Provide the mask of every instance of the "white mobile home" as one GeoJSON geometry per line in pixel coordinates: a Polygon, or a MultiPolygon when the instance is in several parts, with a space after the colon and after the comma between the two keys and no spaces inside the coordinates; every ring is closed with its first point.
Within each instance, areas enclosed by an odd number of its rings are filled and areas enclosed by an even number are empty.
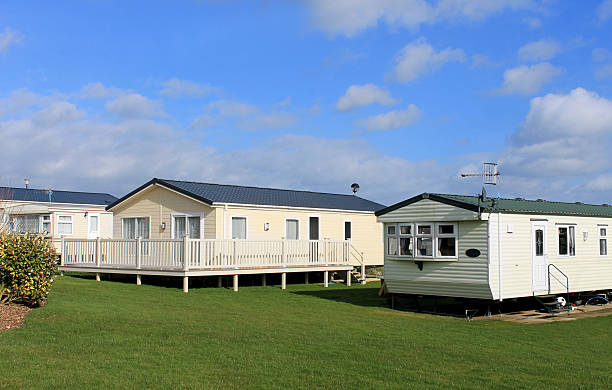
{"type": "Polygon", "coordinates": [[[612,256],[608,254],[608,232],[612,222],[612,206],[554,202],[539,200],[485,198],[470,196],[424,193],[376,212],[379,221],[384,224],[385,282],[388,293],[445,296],[497,300],[540,295],[612,289],[612,256]]]}
{"type": "Polygon", "coordinates": [[[53,243],[56,248],[60,249],[61,237],[72,239],[112,238],[113,234],[113,219],[112,212],[106,211],[105,207],[118,199],[107,193],[97,193],[41,189],[5,187],[0,187],[0,230],[22,233],[42,234],[53,243]]]}

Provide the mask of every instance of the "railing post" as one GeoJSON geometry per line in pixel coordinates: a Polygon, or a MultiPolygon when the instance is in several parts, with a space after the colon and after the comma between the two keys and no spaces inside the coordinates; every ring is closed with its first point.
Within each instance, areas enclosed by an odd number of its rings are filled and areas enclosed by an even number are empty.
{"type": "Polygon", "coordinates": [[[186,236],[184,236],[183,241],[183,270],[186,271],[189,269],[189,238],[186,236]]]}
{"type": "Polygon", "coordinates": [[[237,243],[236,239],[233,239],[232,242],[232,262],[234,266],[234,267],[238,267],[237,250],[237,243]]]}
{"type": "Polygon", "coordinates": [[[325,266],[329,265],[328,264],[328,241],[326,240],[323,241],[324,245],[324,258],[325,266]]]}
{"type": "Polygon", "coordinates": [[[60,266],[62,266],[64,265],[65,249],[65,243],[64,236],[61,236],[60,247],[60,266]]]}
{"type": "Polygon", "coordinates": [[[361,284],[366,284],[365,265],[364,256],[362,251],[361,253],[361,284]]]}
{"type": "Polygon", "coordinates": [[[97,237],[96,242],[96,248],[95,263],[96,267],[99,267],[100,265],[101,251],[101,244],[100,237],[97,237]]]}
{"type": "Polygon", "coordinates": [[[135,261],[136,269],[140,269],[141,267],[141,237],[138,237],[136,241],[136,257],[135,261]]]}
{"type": "Polygon", "coordinates": [[[282,250],[281,261],[282,265],[286,265],[286,240],[284,237],[282,240],[282,250]]]}

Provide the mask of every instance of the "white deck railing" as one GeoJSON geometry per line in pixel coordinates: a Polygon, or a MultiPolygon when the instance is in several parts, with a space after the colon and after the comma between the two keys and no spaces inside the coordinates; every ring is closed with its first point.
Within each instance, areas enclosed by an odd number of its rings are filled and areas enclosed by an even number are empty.
{"type": "Polygon", "coordinates": [[[61,245],[61,266],[81,267],[141,269],[179,269],[183,270],[249,268],[288,267],[337,265],[349,265],[354,257],[351,253],[353,249],[348,241],[334,241],[328,240],[314,241],[292,240],[269,240],[263,241],[243,240],[191,239],[187,238],[182,240],[164,239],[139,239],[133,240],[111,239],[63,239],[61,245]]]}

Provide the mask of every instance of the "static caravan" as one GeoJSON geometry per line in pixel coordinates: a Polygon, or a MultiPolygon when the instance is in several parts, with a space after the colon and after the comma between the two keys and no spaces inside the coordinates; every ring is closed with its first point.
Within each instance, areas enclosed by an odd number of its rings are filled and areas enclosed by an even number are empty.
{"type": "Polygon", "coordinates": [[[608,252],[608,232],[612,222],[612,206],[556,202],[539,200],[485,198],[473,196],[424,193],[376,212],[378,221],[384,224],[385,282],[388,293],[442,296],[496,300],[533,296],[612,289],[612,256],[608,252]]]}
{"type": "Polygon", "coordinates": [[[107,206],[118,199],[110,194],[42,189],[0,187],[0,230],[10,231],[20,233],[29,233],[42,234],[53,243],[56,248],[60,250],[61,237],[72,239],[82,239],[111,238],[113,234],[113,218],[112,213],[105,210],[107,206]]]}

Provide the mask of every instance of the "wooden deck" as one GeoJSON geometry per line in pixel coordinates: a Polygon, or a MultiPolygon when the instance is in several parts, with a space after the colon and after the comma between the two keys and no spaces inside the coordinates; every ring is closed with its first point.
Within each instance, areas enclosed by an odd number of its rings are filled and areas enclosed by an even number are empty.
{"type": "Polygon", "coordinates": [[[347,284],[351,284],[352,272],[356,266],[361,266],[361,276],[365,275],[365,268],[361,254],[347,241],[311,241],[287,240],[265,241],[192,239],[186,238],[182,240],[159,239],[155,240],[141,239],[132,240],[98,239],[94,240],[62,239],[60,271],[70,271],[96,273],[97,281],[102,273],[132,274],[137,276],[136,283],[141,284],[141,275],[177,276],[183,278],[183,291],[188,292],[189,277],[233,275],[234,279],[234,290],[238,291],[238,275],[262,274],[264,284],[266,274],[282,274],[282,288],[286,288],[286,273],[306,273],[305,281],[309,272],[324,272],[324,286],[328,286],[329,272],[345,271],[347,284]]]}

